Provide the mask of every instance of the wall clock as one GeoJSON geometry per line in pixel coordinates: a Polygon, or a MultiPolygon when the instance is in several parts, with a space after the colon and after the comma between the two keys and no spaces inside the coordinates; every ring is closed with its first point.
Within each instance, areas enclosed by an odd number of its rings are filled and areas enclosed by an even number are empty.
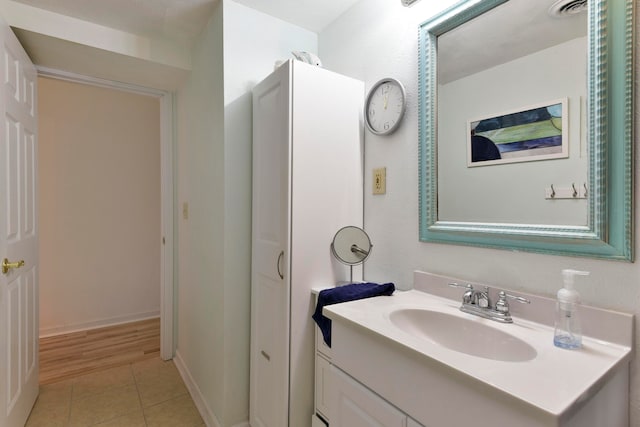
{"type": "Polygon", "coordinates": [[[405,90],[401,82],[393,78],[384,78],[373,85],[366,98],[365,105],[365,122],[369,130],[373,133],[379,135],[386,135],[395,131],[398,127],[404,114],[406,106],[406,97],[405,90]]]}

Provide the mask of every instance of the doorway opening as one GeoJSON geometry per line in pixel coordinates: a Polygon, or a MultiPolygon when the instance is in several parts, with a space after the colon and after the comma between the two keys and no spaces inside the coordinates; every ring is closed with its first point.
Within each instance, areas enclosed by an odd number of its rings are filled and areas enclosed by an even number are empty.
{"type": "Polygon", "coordinates": [[[173,318],[173,101],[171,93],[38,67],[39,92],[40,128],[40,269],[40,336],[47,336],[160,317],[160,356],[167,361],[174,353],[173,318]]]}

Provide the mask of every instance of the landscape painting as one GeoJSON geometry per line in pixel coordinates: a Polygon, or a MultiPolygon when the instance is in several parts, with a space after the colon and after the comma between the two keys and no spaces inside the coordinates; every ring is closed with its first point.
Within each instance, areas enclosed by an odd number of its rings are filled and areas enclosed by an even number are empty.
{"type": "Polygon", "coordinates": [[[568,121],[567,98],[532,106],[504,114],[496,115],[468,121],[468,138],[467,163],[469,167],[519,162],[544,160],[568,157],[568,121]]]}

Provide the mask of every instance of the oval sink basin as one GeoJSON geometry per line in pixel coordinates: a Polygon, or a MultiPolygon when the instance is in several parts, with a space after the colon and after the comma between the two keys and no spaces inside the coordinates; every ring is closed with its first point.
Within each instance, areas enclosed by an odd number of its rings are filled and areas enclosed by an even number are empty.
{"type": "Polygon", "coordinates": [[[474,356],[494,360],[516,362],[522,362],[530,360],[536,357],[537,353],[533,347],[524,341],[514,336],[474,320],[441,312],[422,309],[402,309],[390,313],[390,319],[393,324],[404,331],[418,337],[423,338],[452,350],[474,356]]]}

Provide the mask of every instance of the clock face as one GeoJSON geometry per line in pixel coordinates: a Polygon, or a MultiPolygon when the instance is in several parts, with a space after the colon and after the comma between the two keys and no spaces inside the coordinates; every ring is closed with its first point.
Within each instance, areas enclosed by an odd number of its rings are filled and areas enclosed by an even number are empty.
{"type": "Polygon", "coordinates": [[[365,105],[365,121],[369,130],[375,134],[388,134],[396,130],[399,125],[405,110],[405,92],[401,83],[394,79],[387,78],[382,80],[375,84],[369,93],[365,105]]]}

